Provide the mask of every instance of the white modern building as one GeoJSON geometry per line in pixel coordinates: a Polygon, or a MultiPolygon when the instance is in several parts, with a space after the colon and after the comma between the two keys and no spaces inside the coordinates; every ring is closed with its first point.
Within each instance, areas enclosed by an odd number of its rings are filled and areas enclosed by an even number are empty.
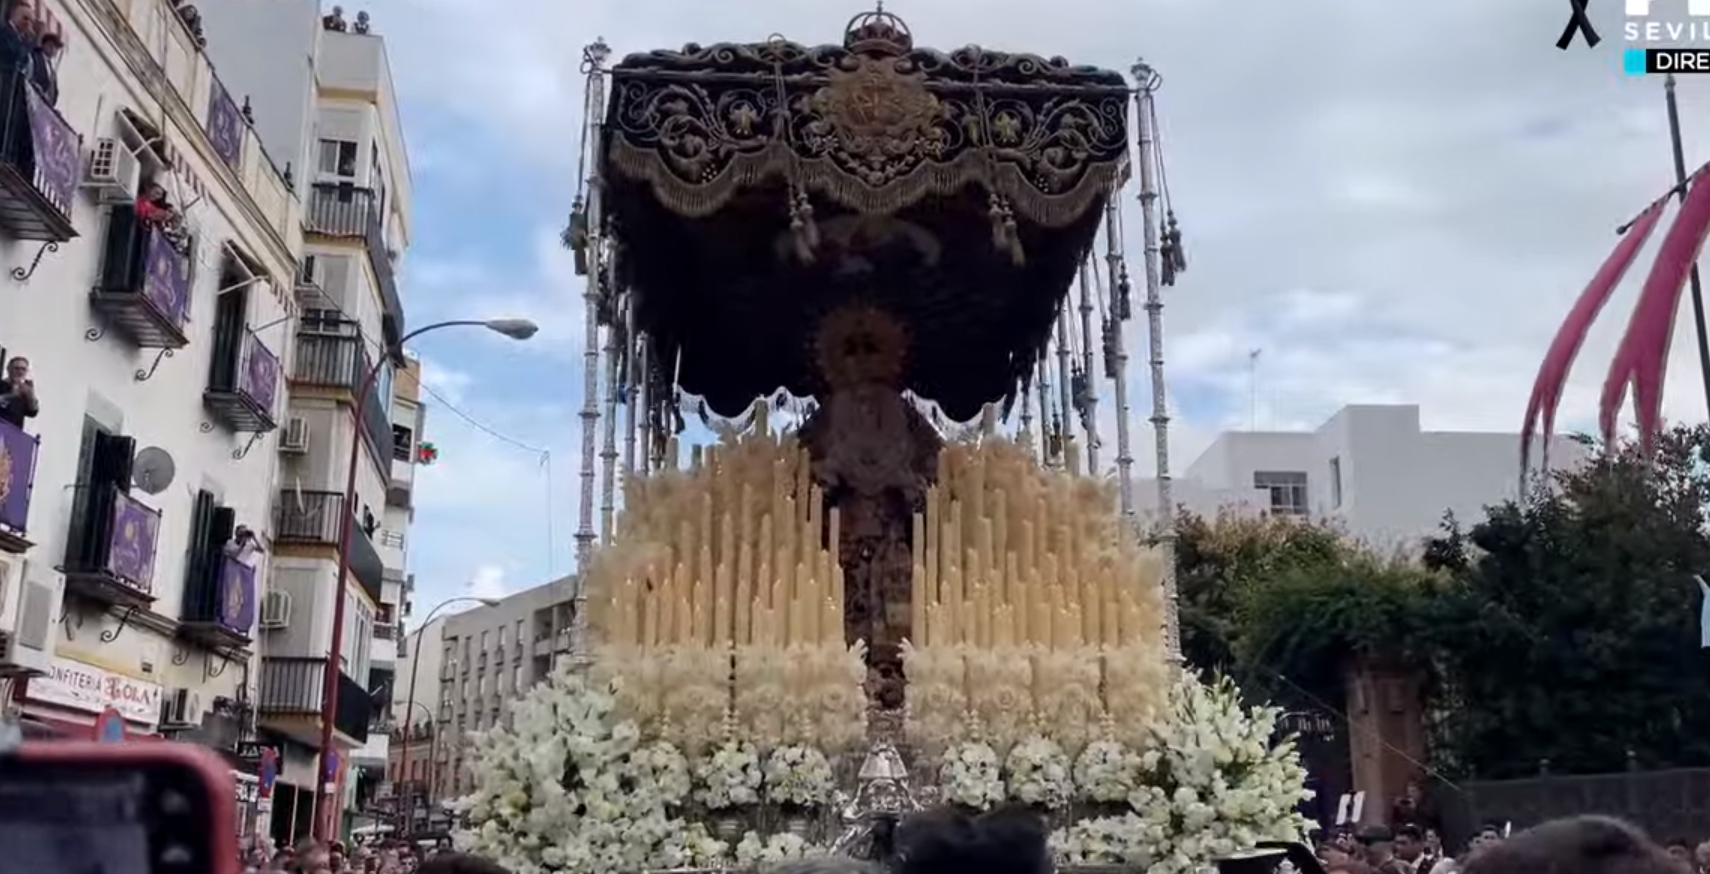
{"type": "MultiPolygon", "coordinates": [[[[1519,437],[1515,434],[1423,430],[1417,405],[1349,405],[1312,432],[1224,432],[1172,483],[1175,504],[1205,515],[1220,511],[1281,513],[1334,520],[1350,534],[1378,548],[1409,548],[1438,531],[1446,512],[1467,523],[1481,518],[1484,507],[1517,497],[1519,490],[1519,437]]],[[[1549,456],[1553,467],[1571,466],[1585,460],[1585,446],[1560,435],[1551,441],[1549,456]]],[[[1151,507],[1156,485],[1150,479],[1136,484],[1137,503],[1151,507]]]]}
{"type": "Polygon", "coordinates": [[[299,202],[248,123],[243,101],[215,74],[194,27],[166,0],[37,0],[44,29],[62,35],[64,47],[41,81],[0,75],[0,89],[17,115],[0,118],[0,356],[27,358],[40,414],[0,425],[0,669],[29,731],[67,737],[159,735],[203,743],[227,753],[252,799],[255,779],[239,763],[253,725],[258,598],[271,562],[280,428],[285,413],[283,371],[291,356],[293,285],[303,230],[299,202]],[[138,200],[152,190],[165,195],[165,204],[138,200]]]}
{"type": "Polygon", "coordinates": [[[312,829],[326,671],[338,603],[344,602],[332,735],[347,825],[380,789],[385,763],[393,651],[391,637],[407,597],[404,553],[409,515],[388,517],[396,467],[395,372],[408,362],[392,352],[405,327],[395,272],[409,240],[410,177],[384,40],[361,19],[345,20],[311,0],[225,0],[203,5],[211,52],[236,93],[249,94],[259,135],[271,154],[284,157],[301,206],[303,242],[294,272],[294,303],[302,310],[292,332],[287,403],[281,416],[274,567],[262,607],[263,655],[259,672],[258,706],[262,736],[280,751],[282,764],[274,798],[272,833],[276,840],[291,841],[312,829]],[[337,579],[341,521],[347,508],[354,518],[347,578],[337,579]],[[344,497],[353,446],[355,490],[348,509],[344,497]],[[364,375],[379,367],[373,390],[363,394],[364,375]]]}

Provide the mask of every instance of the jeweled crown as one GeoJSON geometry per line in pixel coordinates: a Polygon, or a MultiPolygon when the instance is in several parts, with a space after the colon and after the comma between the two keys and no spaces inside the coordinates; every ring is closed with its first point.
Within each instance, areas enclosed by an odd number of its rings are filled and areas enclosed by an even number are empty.
{"type": "Polygon", "coordinates": [[[844,45],[850,52],[890,56],[897,56],[909,53],[913,48],[912,34],[905,23],[896,15],[885,12],[882,5],[874,10],[856,15],[846,27],[844,45]]]}

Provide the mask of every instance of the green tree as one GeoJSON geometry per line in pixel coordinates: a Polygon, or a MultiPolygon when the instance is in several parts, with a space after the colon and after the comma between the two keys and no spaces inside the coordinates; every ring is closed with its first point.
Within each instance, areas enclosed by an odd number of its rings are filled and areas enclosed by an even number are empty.
{"type": "Polygon", "coordinates": [[[1209,518],[1183,512],[1177,523],[1177,579],[1183,654],[1188,663],[1207,671],[1216,671],[1239,677],[1244,675],[1238,662],[1238,647],[1245,631],[1239,623],[1239,604],[1248,591],[1295,571],[1341,564],[1349,547],[1345,536],[1330,526],[1285,516],[1249,517],[1228,513],[1209,518]]]}
{"type": "Polygon", "coordinates": [[[1649,456],[1634,445],[1595,455],[1585,467],[1558,474],[1526,502],[1491,507],[1482,521],[1464,530],[1453,522],[1425,551],[1430,562],[1452,574],[1452,583],[1422,603],[1412,649],[1426,654],[1438,682],[1432,693],[1432,756],[1435,767],[1454,773],[1491,778],[1534,774],[1544,760],[1558,773],[1620,771],[1632,757],[1640,767],[1710,764],[1710,657],[1699,646],[1699,591],[1692,575],[1707,568],[1706,503],[1710,498],[1710,470],[1705,465],[1710,429],[1701,426],[1669,431],[1649,456]]]}

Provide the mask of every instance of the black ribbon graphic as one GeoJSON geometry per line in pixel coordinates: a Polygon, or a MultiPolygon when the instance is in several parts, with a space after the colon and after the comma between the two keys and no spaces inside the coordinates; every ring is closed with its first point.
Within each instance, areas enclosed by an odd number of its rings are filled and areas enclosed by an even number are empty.
{"type": "Polygon", "coordinates": [[[1571,17],[1556,44],[1559,49],[1568,50],[1576,33],[1582,34],[1588,47],[1594,47],[1602,40],[1594,28],[1587,13],[1587,8],[1590,0],[1568,0],[1571,7],[1571,17]]]}

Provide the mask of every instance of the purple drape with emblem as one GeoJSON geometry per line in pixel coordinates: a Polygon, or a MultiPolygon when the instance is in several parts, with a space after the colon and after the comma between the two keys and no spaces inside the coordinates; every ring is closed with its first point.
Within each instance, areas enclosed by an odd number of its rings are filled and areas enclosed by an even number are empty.
{"type": "Polygon", "coordinates": [[[255,569],[232,557],[227,556],[222,559],[219,592],[218,621],[223,628],[247,636],[250,632],[256,618],[255,583],[255,569]]]}
{"type": "Polygon", "coordinates": [[[239,373],[239,390],[246,395],[271,416],[274,410],[280,371],[279,358],[251,332],[246,334],[243,365],[239,373]]]}
{"type": "Polygon", "coordinates": [[[146,594],[152,594],[152,582],[158,539],[159,513],[141,503],[127,493],[117,492],[114,506],[112,531],[106,570],[123,584],[146,594]]]}
{"type": "Polygon", "coordinates": [[[147,249],[145,259],[146,271],[143,284],[143,295],[176,326],[182,326],[186,320],[190,299],[190,281],[188,260],[176,250],[170,240],[161,232],[152,230],[148,232],[147,249]]]}
{"type": "Polygon", "coordinates": [[[20,428],[0,420],[0,526],[20,534],[26,532],[36,457],[39,438],[26,434],[20,428]]]}
{"type": "Polygon", "coordinates": [[[246,126],[239,108],[221,83],[216,79],[212,84],[205,129],[214,150],[228,166],[238,170],[242,157],[243,132],[246,126]]]}
{"type": "Polygon", "coordinates": [[[33,86],[26,86],[27,106],[36,167],[33,185],[62,213],[69,216],[81,173],[81,151],[76,133],[55,110],[41,97],[33,86]]]}

